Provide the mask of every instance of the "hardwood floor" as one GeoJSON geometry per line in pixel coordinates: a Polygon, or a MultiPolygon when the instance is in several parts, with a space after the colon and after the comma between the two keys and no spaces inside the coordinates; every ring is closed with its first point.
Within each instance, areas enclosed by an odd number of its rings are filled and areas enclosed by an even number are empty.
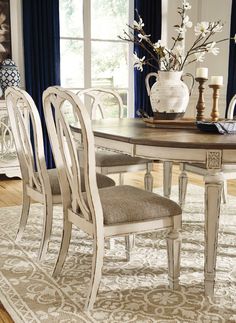
{"type": "MultiPolygon", "coordinates": [[[[21,197],[22,187],[21,180],[16,178],[12,179],[8,179],[8,178],[0,174],[0,207],[5,207],[10,206],[21,205],[21,197]]],[[[129,184],[134,186],[143,188],[143,178],[144,174],[143,173],[133,173],[125,174],[125,184],[129,184]]],[[[154,188],[162,187],[163,176],[162,175],[162,164],[157,163],[154,167],[154,173],[153,171],[154,181],[154,188]]],[[[0,302],[0,323],[14,323],[4,308],[0,302]]],[[[202,177],[194,174],[189,174],[189,182],[196,185],[203,186],[203,181],[202,177]]],[[[228,194],[236,196],[236,180],[228,180],[228,194]]],[[[178,182],[179,168],[177,164],[173,168],[172,184],[177,186],[178,182]]],[[[117,175],[113,175],[112,178],[117,179],[117,175]]]]}
{"type": "Polygon", "coordinates": [[[17,178],[10,179],[3,175],[0,175],[0,207],[4,207],[17,205],[21,205],[22,203],[21,192],[22,194],[22,187],[21,180],[17,178]]]}
{"type": "Polygon", "coordinates": [[[0,302],[0,323],[14,323],[14,322],[11,318],[7,312],[4,308],[2,304],[0,302]]]}

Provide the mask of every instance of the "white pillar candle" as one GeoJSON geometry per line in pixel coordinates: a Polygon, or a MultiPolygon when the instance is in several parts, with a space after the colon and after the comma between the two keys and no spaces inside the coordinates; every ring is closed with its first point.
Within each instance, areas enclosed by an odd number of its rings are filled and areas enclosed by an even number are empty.
{"type": "Polygon", "coordinates": [[[223,85],[223,76],[211,76],[211,79],[210,84],[213,85],[223,85]]]}
{"type": "Polygon", "coordinates": [[[202,67],[201,68],[197,68],[196,71],[196,77],[199,78],[203,78],[207,79],[208,77],[208,68],[202,67]]]}

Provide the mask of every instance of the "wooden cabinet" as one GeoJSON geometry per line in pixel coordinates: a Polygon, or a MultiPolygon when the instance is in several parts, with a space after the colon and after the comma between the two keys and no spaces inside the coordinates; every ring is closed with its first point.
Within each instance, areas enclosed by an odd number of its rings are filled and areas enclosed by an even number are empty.
{"type": "Polygon", "coordinates": [[[10,126],[9,119],[6,107],[6,103],[5,100],[0,100],[0,174],[4,174],[9,177],[15,177],[13,176],[21,177],[21,173],[18,160],[13,138],[10,126]]]}

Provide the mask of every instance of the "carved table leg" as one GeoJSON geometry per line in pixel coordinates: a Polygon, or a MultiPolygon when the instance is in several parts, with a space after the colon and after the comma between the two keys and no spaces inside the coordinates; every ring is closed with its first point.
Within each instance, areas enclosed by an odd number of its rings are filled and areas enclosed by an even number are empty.
{"type": "Polygon", "coordinates": [[[179,203],[182,209],[184,207],[186,196],[188,180],[188,176],[186,170],[185,172],[184,163],[181,163],[180,166],[181,174],[180,172],[179,179],[179,203]]]}
{"type": "Polygon", "coordinates": [[[170,161],[164,161],[163,164],[163,192],[165,197],[170,198],[171,191],[172,179],[172,164],[174,164],[170,161]]]}
{"type": "Polygon", "coordinates": [[[212,297],[214,294],[215,273],[216,265],[216,260],[218,240],[219,221],[220,211],[221,197],[223,185],[223,174],[219,171],[209,171],[208,175],[205,176],[205,270],[205,295],[212,297]]]}
{"type": "Polygon", "coordinates": [[[153,177],[151,173],[151,172],[153,168],[153,167],[152,163],[147,163],[146,168],[146,173],[144,178],[144,182],[145,190],[152,192],[153,190],[153,177]]]}
{"type": "Polygon", "coordinates": [[[225,205],[227,202],[227,181],[225,178],[224,182],[222,194],[222,201],[225,205]]]}

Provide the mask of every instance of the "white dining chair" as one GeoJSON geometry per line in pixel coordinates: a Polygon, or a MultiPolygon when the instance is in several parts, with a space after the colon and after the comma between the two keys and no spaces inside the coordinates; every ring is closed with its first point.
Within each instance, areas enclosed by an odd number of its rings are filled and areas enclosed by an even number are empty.
{"type": "Polygon", "coordinates": [[[62,195],[64,218],[63,236],[60,250],[53,274],[56,275],[60,273],[68,251],[73,223],[93,238],[93,254],[91,275],[85,307],[86,311],[92,309],[95,301],[102,274],[105,238],[149,231],[167,229],[168,271],[169,284],[171,288],[176,288],[179,282],[180,266],[180,242],[179,231],[181,227],[181,209],[178,204],[171,200],[148,191],[126,185],[117,186],[106,189],[98,189],[95,177],[96,166],[95,157],[94,139],[90,117],[84,105],[74,93],[58,87],[49,87],[43,94],[43,102],[45,118],[54,155],[58,155],[58,151],[61,152],[61,158],[57,160],[57,164],[62,195]],[[71,104],[79,122],[78,126],[80,127],[84,152],[84,157],[81,164],[77,151],[77,145],[70,126],[63,112],[63,104],[71,104]],[[81,169],[83,169],[86,189],[85,193],[81,193],[81,169]]]}
{"type": "MultiPolygon", "coordinates": [[[[20,240],[26,226],[29,214],[31,199],[44,205],[44,209],[42,237],[39,250],[38,257],[40,259],[44,257],[47,251],[51,233],[53,214],[53,206],[56,204],[61,204],[61,195],[58,177],[57,169],[47,169],[45,159],[44,146],[41,121],[38,110],[31,96],[25,91],[16,87],[8,87],[5,95],[10,124],[14,140],[21,171],[23,188],[22,192],[23,196],[21,217],[18,231],[16,237],[16,241],[20,240]],[[33,129],[30,134],[30,124],[33,129]]],[[[114,186],[115,182],[111,179],[98,173],[97,175],[98,185],[101,187],[114,186]]],[[[82,190],[85,191],[85,185],[83,180],[82,186],[82,190]]]]}
{"type": "MultiPolygon", "coordinates": [[[[181,172],[179,176],[179,203],[182,207],[184,206],[186,197],[188,180],[188,172],[199,175],[204,177],[207,173],[207,171],[206,164],[196,163],[181,163],[180,166],[180,170],[181,172]]],[[[236,165],[226,165],[228,164],[224,165],[223,166],[222,170],[224,178],[224,183],[222,191],[222,199],[223,203],[227,203],[227,180],[230,179],[236,179],[236,165]]],[[[227,119],[229,120],[233,120],[234,116],[234,110],[236,103],[236,95],[234,95],[230,102],[227,114],[227,119]]]]}
{"type": "Polygon", "coordinates": [[[41,122],[38,111],[32,98],[27,92],[16,87],[9,87],[6,91],[6,102],[12,133],[13,135],[22,175],[23,195],[21,218],[16,238],[16,242],[20,240],[23,234],[28,218],[30,207],[31,199],[44,205],[43,228],[41,242],[38,255],[39,259],[44,257],[48,247],[51,231],[52,223],[53,205],[61,202],[61,197],[59,185],[56,169],[48,171],[46,167],[41,122]],[[30,132],[30,123],[32,127],[32,137],[34,148],[32,144],[30,132]]]}
{"type": "MultiPolygon", "coordinates": [[[[129,172],[146,171],[144,178],[144,186],[146,190],[151,191],[153,190],[153,177],[151,173],[153,166],[153,161],[137,157],[133,157],[119,153],[110,151],[105,151],[100,149],[96,149],[96,167],[97,171],[105,175],[112,174],[119,174],[119,183],[120,185],[124,184],[124,173],[129,172]]],[[[98,88],[90,88],[81,90],[76,94],[83,100],[91,119],[105,118],[109,117],[124,118],[124,107],[122,99],[118,92],[112,89],[98,88]]]]}

